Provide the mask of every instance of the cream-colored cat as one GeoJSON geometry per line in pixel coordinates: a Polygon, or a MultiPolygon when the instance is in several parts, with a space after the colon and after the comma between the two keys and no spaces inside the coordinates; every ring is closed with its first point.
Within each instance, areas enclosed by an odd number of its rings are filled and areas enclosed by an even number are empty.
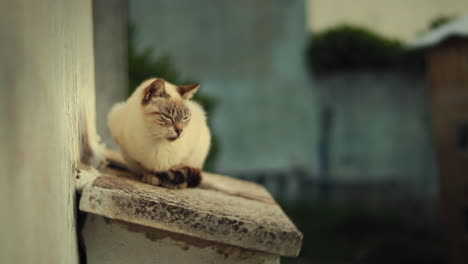
{"type": "Polygon", "coordinates": [[[201,180],[201,171],[210,147],[210,132],[207,125],[205,112],[200,105],[190,100],[199,88],[200,84],[180,86],[176,86],[160,78],[153,78],[143,82],[126,101],[115,105],[111,110],[108,116],[108,125],[114,138],[119,145],[122,153],[132,171],[142,176],[142,181],[155,185],[159,185],[171,188],[193,187],[199,184],[201,180]]]}

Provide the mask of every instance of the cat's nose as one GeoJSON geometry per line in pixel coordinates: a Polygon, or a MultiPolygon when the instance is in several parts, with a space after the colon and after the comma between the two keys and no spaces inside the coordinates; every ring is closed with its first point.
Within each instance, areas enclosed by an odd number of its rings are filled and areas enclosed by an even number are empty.
{"type": "Polygon", "coordinates": [[[176,127],[174,129],[178,136],[180,136],[182,134],[183,130],[182,128],[176,127]]]}

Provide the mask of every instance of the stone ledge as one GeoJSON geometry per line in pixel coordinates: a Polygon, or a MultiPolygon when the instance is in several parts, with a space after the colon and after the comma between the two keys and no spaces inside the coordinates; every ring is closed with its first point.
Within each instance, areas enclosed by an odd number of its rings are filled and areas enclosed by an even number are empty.
{"type": "Polygon", "coordinates": [[[80,210],[110,218],[207,240],[223,244],[285,256],[298,256],[302,241],[302,235],[277,204],[263,186],[249,182],[209,173],[203,173],[203,181],[201,187],[178,190],[173,190],[149,185],[132,178],[132,176],[119,170],[107,169],[101,176],[84,188],[80,202],[80,210]]]}

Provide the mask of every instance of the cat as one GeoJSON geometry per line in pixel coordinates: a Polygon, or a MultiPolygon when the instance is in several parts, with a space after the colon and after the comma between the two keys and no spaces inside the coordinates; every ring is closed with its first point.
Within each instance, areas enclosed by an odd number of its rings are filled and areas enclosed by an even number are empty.
{"type": "Polygon", "coordinates": [[[130,97],[126,101],[114,105],[108,115],[108,126],[114,139],[120,147],[123,156],[127,162],[130,170],[141,176],[142,182],[174,189],[198,186],[202,179],[201,172],[210,147],[211,134],[206,121],[206,114],[202,107],[191,99],[201,86],[199,84],[178,86],[170,83],[160,78],[151,78],[139,85],[130,97]]]}

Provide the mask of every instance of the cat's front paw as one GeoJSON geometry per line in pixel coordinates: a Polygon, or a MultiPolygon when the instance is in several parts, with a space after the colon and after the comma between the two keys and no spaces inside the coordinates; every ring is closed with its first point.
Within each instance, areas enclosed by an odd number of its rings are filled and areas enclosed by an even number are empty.
{"type": "Polygon", "coordinates": [[[179,189],[187,187],[187,181],[185,175],[181,171],[177,170],[171,170],[167,171],[146,171],[141,178],[142,182],[153,185],[173,189],[179,189]]]}
{"type": "Polygon", "coordinates": [[[187,166],[176,166],[167,171],[150,171],[143,174],[142,181],[149,184],[160,186],[172,189],[180,189],[190,187],[194,187],[198,186],[201,182],[202,178],[201,169],[199,169],[187,166]]]}
{"type": "Polygon", "coordinates": [[[194,168],[192,167],[179,165],[179,166],[172,167],[169,171],[165,172],[159,172],[158,174],[161,180],[161,186],[168,188],[174,189],[178,189],[190,187],[194,187],[198,186],[201,182],[202,177],[201,173],[201,169],[194,168]]]}
{"type": "Polygon", "coordinates": [[[143,182],[153,185],[157,186],[161,185],[161,181],[159,177],[153,173],[149,172],[147,172],[143,174],[142,181],[143,182]]]}
{"type": "Polygon", "coordinates": [[[161,186],[172,189],[182,189],[187,187],[187,180],[185,175],[182,171],[177,168],[173,168],[166,172],[158,172],[161,177],[162,183],[161,181],[161,186]]]}
{"type": "Polygon", "coordinates": [[[199,185],[201,183],[202,177],[201,169],[196,168],[187,166],[178,166],[171,168],[170,172],[180,175],[184,178],[186,186],[189,187],[195,187],[199,185]]]}

